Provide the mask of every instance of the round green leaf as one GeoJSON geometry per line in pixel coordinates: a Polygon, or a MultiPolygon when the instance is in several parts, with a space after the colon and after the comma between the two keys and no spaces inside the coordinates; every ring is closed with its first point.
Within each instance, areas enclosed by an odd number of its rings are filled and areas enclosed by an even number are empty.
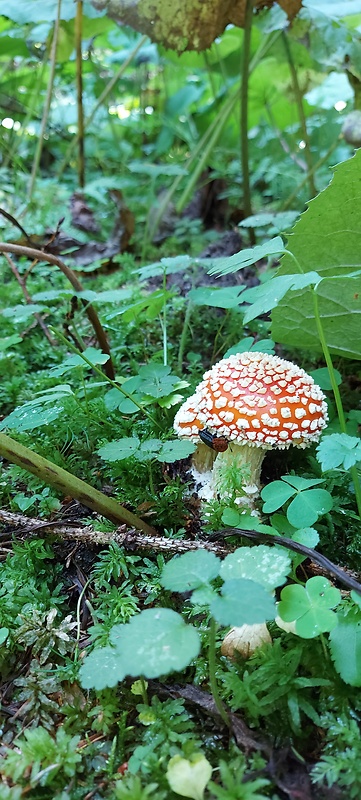
{"type": "Polygon", "coordinates": [[[164,567],[161,578],[161,586],[172,591],[184,592],[196,589],[213,580],[218,576],[220,568],[220,560],[215,554],[204,549],[200,549],[195,551],[186,553],[169,561],[164,567]]]}
{"type": "Polygon", "coordinates": [[[273,590],[277,586],[284,583],[291,567],[290,559],[287,553],[280,548],[263,545],[252,547],[243,547],[226,556],[221,566],[220,574],[224,581],[237,578],[247,578],[260,584],[269,590],[273,590]]]}
{"type": "Polygon", "coordinates": [[[240,579],[227,580],[222,587],[222,596],[219,596],[211,603],[210,608],[212,614],[218,623],[225,626],[241,626],[245,624],[251,625],[264,622],[275,617],[275,604],[273,599],[264,587],[252,580],[240,579]]]}
{"type": "Polygon", "coordinates": [[[112,687],[116,686],[118,682],[123,680],[127,673],[122,663],[121,654],[109,645],[95,650],[87,656],[80,670],[80,681],[83,688],[90,689],[101,690],[108,687],[112,687]]]}
{"type": "Polygon", "coordinates": [[[335,668],[345,682],[354,686],[361,686],[361,614],[359,610],[351,610],[346,616],[342,613],[338,614],[338,625],[331,631],[329,642],[331,656],[334,662],[335,668]]]}
{"type": "Polygon", "coordinates": [[[121,652],[126,674],[133,676],[141,675],[147,678],[155,678],[173,671],[180,671],[190,664],[193,659],[198,655],[200,648],[200,638],[195,628],[185,623],[182,617],[171,609],[161,608],[156,608],[145,610],[131,618],[130,622],[121,627],[116,649],[121,652]]]}
{"type": "Polygon", "coordinates": [[[333,503],[332,497],[329,492],[323,489],[310,489],[299,493],[292,501],[287,511],[287,518],[291,524],[296,528],[300,528],[312,526],[317,520],[321,516],[331,510],[333,503]]]}

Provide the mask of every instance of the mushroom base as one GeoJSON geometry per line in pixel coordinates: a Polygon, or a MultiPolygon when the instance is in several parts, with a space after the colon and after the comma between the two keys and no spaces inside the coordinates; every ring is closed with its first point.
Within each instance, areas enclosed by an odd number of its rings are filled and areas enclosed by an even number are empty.
{"type": "Polygon", "coordinates": [[[252,447],[247,444],[242,445],[231,443],[226,451],[218,454],[214,464],[212,476],[212,486],[213,496],[221,499],[230,498],[239,505],[253,509],[254,501],[258,497],[260,489],[260,477],[262,464],[267,448],[252,447]]]}

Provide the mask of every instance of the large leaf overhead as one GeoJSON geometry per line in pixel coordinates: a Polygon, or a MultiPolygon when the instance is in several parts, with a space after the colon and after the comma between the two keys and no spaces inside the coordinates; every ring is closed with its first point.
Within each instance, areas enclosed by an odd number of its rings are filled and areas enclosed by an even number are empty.
{"type": "MultiPolygon", "coordinates": [[[[297,223],[288,241],[288,248],[296,258],[303,273],[317,271],[322,279],[317,288],[320,314],[328,345],[333,352],[347,357],[361,359],[361,225],[361,153],[359,149],[350,160],[335,167],[333,179],[328,187],[309,203],[309,207],[297,223]]],[[[297,292],[288,292],[272,313],[272,337],[276,341],[297,347],[320,349],[319,339],[315,322],[312,289],[308,288],[297,292]]],[[[298,273],[297,265],[289,255],[285,254],[282,259],[278,275],[298,273]]]]}

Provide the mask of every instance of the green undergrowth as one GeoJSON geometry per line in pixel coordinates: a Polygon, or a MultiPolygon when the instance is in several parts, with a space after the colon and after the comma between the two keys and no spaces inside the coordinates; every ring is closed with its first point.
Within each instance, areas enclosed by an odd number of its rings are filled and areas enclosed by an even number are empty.
{"type": "Polygon", "coordinates": [[[0,800],[177,800],[284,800],[295,795],[295,784],[317,800],[360,797],[361,574],[360,307],[360,153],[340,131],[348,111],[359,106],[359,16],[337,3],[306,3],[291,27],[278,4],[257,14],[244,34],[231,25],[204,54],[188,51],[178,56],[85,4],[62,0],[56,34],[54,3],[0,2],[1,92],[0,197],[2,251],[0,269],[0,800]],[[329,418],[319,442],[307,448],[268,449],[262,467],[260,492],[252,506],[247,495],[251,466],[227,465],[212,499],[201,499],[190,466],[197,443],[178,438],[173,429],[175,413],[217,360],[251,351],[280,356],[304,368],[324,392],[329,418]],[[83,175],[76,133],[80,108],[74,91],[83,77],[86,169],[83,175]],[[48,249],[40,259],[27,258],[18,246],[48,249]],[[248,131],[238,125],[248,102],[248,131]],[[226,649],[225,636],[235,631],[236,646],[226,649]],[[77,36],[82,46],[82,58],[74,58],[77,36]],[[82,10],[83,34],[73,16],[82,10]],[[45,95],[53,80],[49,110],[45,95]]]}

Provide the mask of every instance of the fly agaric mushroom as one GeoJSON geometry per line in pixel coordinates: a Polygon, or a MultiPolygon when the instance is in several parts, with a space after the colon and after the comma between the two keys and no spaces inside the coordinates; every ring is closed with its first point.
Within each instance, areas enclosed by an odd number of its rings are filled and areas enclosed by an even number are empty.
{"type": "MultiPolygon", "coordinates": [[[[292,446],[307,448],[312,442],[317,442],[328,419],[325,398],[320,388],[305,371],[292,363],[276,356],[261,352],[246,352],[230,356],[218,362],[205,374],[194,395],[186,400],[177,413],[174,422],[174,430],[180,436],[199,442],[199,431],[205,429],[217,437],[225,437],[230,445],[222,452],[217,452],[209,485],[208,496],[223,498],[240,494],[235,500],[246,505],[244,495],[255,496],[259,493],[261,465],[266,451],[273,448],[286,449],[292,446]]],[[[207,446],[200,442],[196,455],[196,471],[203,474],[203,496],[208,497],[204,487],[206,470],[202,468],[202,458],[207,446]]]]}

